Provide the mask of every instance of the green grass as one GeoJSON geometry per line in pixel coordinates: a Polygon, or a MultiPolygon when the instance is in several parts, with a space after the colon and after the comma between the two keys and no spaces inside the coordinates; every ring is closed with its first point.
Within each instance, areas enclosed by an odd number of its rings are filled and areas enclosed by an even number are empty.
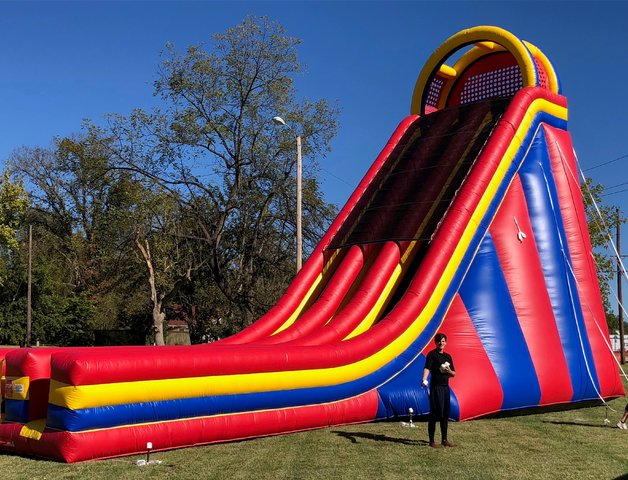
{"type": "Polygon", "coordinates": [[[375,423],[331,428],[245,441],[153,453],[151,459],[162,460],[163,464],[140,467],[134,464],[138,456],[70,465],[4,454],[0,454],[0,471],[4,479],[144,479],[334,479],[571,479],[616,479],[628,474],[628,431],[622,431],[615,426],[625,405],[626,399],[616,399],[609,403],[615,412],[608,411],[609,425],[604,424],[606,407],[596,407],[495,419],[483,419],[450,424],[450,438],[457,448],[433,450],[426,445],[426,423],[417,423],[417,428],[404,428],[397,422],[375,423]]]}

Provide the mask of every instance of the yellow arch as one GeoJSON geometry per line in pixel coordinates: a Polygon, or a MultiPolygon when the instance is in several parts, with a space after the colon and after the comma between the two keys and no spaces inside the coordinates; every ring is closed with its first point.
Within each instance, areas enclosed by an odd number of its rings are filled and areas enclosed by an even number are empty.
{"type": "Polygon", "coordinates": [[[461,31],[448,39],[432,54],[424,66],[416,82],[412,99],[411,114],[422,114],[422,107],[424,92],[437,69],[445,76],[452,78],[459,73],[455,67],[449,67],[443,63],[452,53],[467,45],[477,43],[481,45],[474,54],[480,56],[483,50],[495,48],[493,44],[497,44],[512,53],[522,73],[524,87],[538,85],[538,76],[533,58],[525,43],[509,32],[499,27],[487,26],[481,26],[461,31]]]}
{"type": "MultiPolygon", "coordinates": [[[[478,42],[476,46],[464,54],[455,64],[453,68],[443,64],[440,68],[439,73],[443,76],[443,71],[448,69],[455,73],[449,77],[454,78],[459,73],[465,71],[466,68],[481,57],[491,53],[506,51],[506,48],[493,42],[478,42]]],[[[558,78],[553,66],[545,54],[536,46],[526,41],[523,41],[533,57],[537,59],[542,65],[544,70],[548,76],[549,88],[553,93],[559,93],[559,83],[558,78]]],[[[454,82],[447,82],[442,89],[437,107],[440,109],[444,108],[450,92],[454,85],[454,82]]]]}
{"type": "MultiPolygon", "coordinates": [[[[493,42],[482,42],[464,54],[455,64],[453,68],[457,73],[462,72],[470,65],[478,59],[490,53],[507,50],[503,47],[493,42]]],[[[455,82],[451,81],[443,85],[438,104],[438,108],[441,109],[445,107],[445,103],[455,82]]]]}
{"type": "Polygon", "coordinates": [[[529,49],[533,56],[539,60],[548,76],[549,85],[552,92],[559,94],[559,82],[557,74],[553,66],[547,57],[539,48],[532,44],[524,40],[524,43],[528,49],[529,49]]]}

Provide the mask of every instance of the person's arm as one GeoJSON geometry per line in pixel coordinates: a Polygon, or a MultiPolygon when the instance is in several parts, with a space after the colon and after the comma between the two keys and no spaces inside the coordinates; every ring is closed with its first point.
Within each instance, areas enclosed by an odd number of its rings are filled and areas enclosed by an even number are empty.
{"type": "Polygon", "coordinates": [[[448,376],[453,378],[456,375],[455,368],[453,361],[453,360],[450,355],[449,357],[449,361],[450,365],[445,369],[445,372],[448,376]]]}
{"type": "Polygon", "coordinates": [[[428,383],[427,379],[430,372],[430,370],[426,368],[425,367],[423,371],[422,382],[422,386],[427,387],[428,383]]]}

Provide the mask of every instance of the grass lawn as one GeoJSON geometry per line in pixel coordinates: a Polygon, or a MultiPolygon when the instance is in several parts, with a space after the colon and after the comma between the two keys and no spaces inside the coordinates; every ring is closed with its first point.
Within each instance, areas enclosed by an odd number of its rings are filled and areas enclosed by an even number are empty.
{"type": "Polygon", "coordinates": [[[609,425],[605,425],[606,408],[602,406],[497,419],[483,419],[450,424],[450,440],[457,445],[452,449],[430,449],[426,442],[426,423],[417,423],[417,428],[403,428],[398,421],[338,427],[238,442],[152,453],[151,459],[163,461],[162,465],[136,466],[135,461],[144,457],[129,457],[69,465],[47,461],[0,454],[0,471],[3,479],[140,479],[144,478],[169,479],[420,479],[607,479],[628,478],[628,431],[617,429],[616,424],[627,400],[622,398],[608,403],[616,412],[608,411],[609,425]]]}

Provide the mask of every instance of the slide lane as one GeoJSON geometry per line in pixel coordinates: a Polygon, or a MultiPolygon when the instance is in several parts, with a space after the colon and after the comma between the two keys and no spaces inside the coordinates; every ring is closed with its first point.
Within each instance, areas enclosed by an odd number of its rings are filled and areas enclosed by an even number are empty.
{"type": "MultiPolygon", "coordinates": [[[[332,251],[359,243],[365,249],[373,242],[385,241],[392,225],[397,229],[392,235],[392,239],[407,243],[406,239],[419,238],[427,228],[434,229],[437,222],[430,221],[441,206],[440,201],[449,201],[454,192],[447,188],[457,180],[459,184],[476,153],[469,145],[486,116],[486,109],[463,108],[461,112],[457,110],[446,111],[414,122],[400,139],[353,210],[351,215],[332,241],[332,251]],[[422,200],[416,203],[417,191],[421,191],[422,200]],[[365,231],[370,236],[364,243],[365,231]],[[462,168],[467,163],[466,171],[462,168]]],[[[336,280],[329,288],[337,291],[310,306],[309,310],[296,319],[290,318],[291,325],[282,327],[269,338],[258,340],[259,344],[286,343],[313,332],[330,320],[336,301],[329,302],[331,295],[337,300],[342,298],[350,287],[354,274],[347,275],[344,268],[340,275],[333,274],[336,280]]],[[[362,323],[356,333],[365,330],[378,312],[374,312],[370,318],[362,323]]]]}
{"type": "Polygon", "coordinates": [[[355,245],[350,247],[339,265],[333,272],[323,290],[314,303],[289,326],[268,337],[256,340],[255,345],[264,345],[285,343],[307,334],[327,323],[333,316],[339,306],[350,290],[353,283],[363,268],[364,262],[363,250],[359,246],[355,245]]]}
{"type": "Polygon", "coordinates": [[[339,331],[344,331],[346,326],[357,325],[344,338],[348,339],[365,332],[381,315],[393,298],[394,291],[403,280],[403,275],[419,249],[417,243],[427,241],[432,235],[457,189],[468,172],[495,123],[501,114],[499,102],[492,102],[477,108],[465,108],[449,110],[415,123],[406,141],[380,171],[379,178],[373,183],[379,187],[361,198],[363,214],[355,218],[356,224],[350,224],[337,235],[342,238],[341,242],[381,240],[378,236],[373,237],[370,228],[372,222],[377,222],[382,233],[391,231],[391,225],[403,224],[403,230],[397,229],[390,235],[400,243],[403,261],[396,266],[386,283],[382,283],[382,276],[376,276],[377,284],[372,286],[368,277],[363,285],[368,292],[337,314],[327,328],[306,341],[307,346],[321,341],[340,341],[339,331]],[[401,211],[406,213],[402,221],[399,215],[401,211]],[[420,199],[417,203],[417,191],[421,192],[420,199]],[[335,324],[342,326],[336,331],[335,324]]]}
{"type": "Polygon", "coordinates": [[[400,260],[400,249],[396,242],[387,242],[382,247],[380,253],[370,267],[360,286],[351,299],[330,322],[311,334],[291,343],[291,345],[312,346],[332,343],[364,333],[375,323],[390,298],[391,293],[398,283],[401,271],[400,260]]]}

